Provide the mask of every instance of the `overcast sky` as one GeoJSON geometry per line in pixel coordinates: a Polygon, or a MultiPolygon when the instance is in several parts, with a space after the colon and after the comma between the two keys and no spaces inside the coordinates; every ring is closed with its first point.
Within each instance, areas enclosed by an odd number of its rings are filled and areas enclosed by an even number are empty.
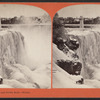
{"type": "Polygon", "coordinates": [[[62,17],[78,17],[82,16],[87,17],[91,17],[89,18],[100,16],[100,5],[94,4],[86,4],[82,5],[76,5],[70,6],[63,8],[62,9],[58,11],[59,16],[62,17]]]}
{"type": "Polygon", "coordinates": [[[33,16],[37,16],[37,17],[42,15],[47,12],[44,11],[44,10],[34,6],[23,5],[11,4],[0,4],[0,17],[9,17],[7,18],[11,17],[18,16],[18,17],[23,15],[24,16],[28,17],[33,16]]]}

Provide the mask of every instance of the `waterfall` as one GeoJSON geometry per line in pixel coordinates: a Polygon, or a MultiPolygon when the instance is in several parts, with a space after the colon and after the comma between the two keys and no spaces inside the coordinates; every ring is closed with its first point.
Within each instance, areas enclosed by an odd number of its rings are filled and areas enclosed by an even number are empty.
{"type": "Polygon", "coordinates": [[[50,29],[51,30],[50,26],[36,26],[34,27],[30,27],[24,28],[26,27],[21,27],[3,30],[3,28],[0,32],[0,76],[2,76],[3,80],[3,84],[0,84],[0,87],[21,88],[50,88],[51,86],[51,33],[50,29]]]}
{"type": "Polygon", "coordinates": [[[47,64],[48,62],[51,63],[51,27],[50,25],[46,26],[47,25],[42,26],[41,25],[37,26],[33,26],[27,27],[24,29],[24,27],[19,28],[21,27],[16,28],[16,27],[12,30],[16,30],[20,32],[21,32],[21,33],[24,37],[25,47],[27,54],[27,56],[29,60],[25,62],[27,62],[27,63],[26,65],[34,69],[35,68],[38,66],[41,66],[41,64],[47,64]]]}
{"type": "Polygon", "coordinates": [[[11,64],[17,63],[21,64],[25,64],[25,58],[26,60],[25,56],[26,52],[25,54],[24,41],[24,37],[20,34],[22,33],[18,32],[12,31],[14,32],[10,31],[0,31],[0,62],[1,68],[0,69],[1,73],[0,71],[1,76],[2,76],[4,72],[2,70],[6,69],[4,67],[4,63],[11,64]]]}
{"type": "Polygon", "coordinates": [[[86,79],[94,79],[99,76],[96,76],[96,73],[98,73],[100,69],[99,67],[100,59],[100,32],[99,30],[91,29],[92,30],[88,29],[86,30],[77,30],[69,32],[68,34],[76,36],[80,44],[79,49],[76,51],[78,55],[81,62],[82,62],[82,67],[83,65],[82,69],[82,73],[81,71],[82,76],[86,79]]]}

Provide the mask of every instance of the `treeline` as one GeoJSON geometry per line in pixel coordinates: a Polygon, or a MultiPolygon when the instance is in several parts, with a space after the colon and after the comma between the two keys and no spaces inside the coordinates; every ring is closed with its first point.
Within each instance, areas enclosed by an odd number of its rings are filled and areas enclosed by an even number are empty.
{"type": "Polygon", "coordinates": [[[1,24],[30,24],[34,23],[32,24],[37,23],[50,23],[51,21],[50,16],[46,14],[42,15],[44,16],[36,17],[28,17],[22,16],[18,17],[16,16],[12,18],[1,18],[1,24]]]}
{"type": "Polygon", "coordinates": [[[57,44],[58,41],[61,37],[61,39],[65,39],[66,40],[68,38],[66,34],[67,33],[67,29],[66,31],[62,22],[59,18],[60,18],[58,14],[59,13],[56,13],[53,19],[53,43],[57,44]]]}
{"type": "MultiPolygon", "coordinates": [[[[59,17],[59,21],[60,20],[62,24],[79,24],[80,22],[80,18],[66,17],[68,18],[59,17]]],[[[84,22],[84,24],[100,24],[100,17],[95,17],[97,18],[83,18],[84,22]]]]}

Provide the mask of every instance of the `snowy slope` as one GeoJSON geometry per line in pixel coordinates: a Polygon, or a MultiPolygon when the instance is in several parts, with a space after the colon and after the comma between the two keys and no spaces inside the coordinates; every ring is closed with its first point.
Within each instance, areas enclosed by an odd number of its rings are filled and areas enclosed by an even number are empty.
{"type": "Polygon", "coordinates": [[[66,34],[68,35],[75,36],[79,42],[80,45],[78,50],[76,50],[77,55],[78,53],[79,58],[82,63],[82,69],[81,74],[84,78],[84,84],[90,86],[97,88],[100,88],[100,28],[93,28],[91,29],[85,29],[75,30],[71,30],[66,34]]]}
{"type": "Polygon", "coordinates": [[[56,61],[61,59],[68,60],[72,60],[72,59],[67,57],[61,50],[60,51],[54,43],[53,46],[53,88],[91,88],[92,86],[83,85],[79,84],[75,84],[77,83],[75,82],[79,80],[83,77],[80,75],[75,76],[77,75],[71,75],[69,74],[61,68],[56,64],[56,61]]]}

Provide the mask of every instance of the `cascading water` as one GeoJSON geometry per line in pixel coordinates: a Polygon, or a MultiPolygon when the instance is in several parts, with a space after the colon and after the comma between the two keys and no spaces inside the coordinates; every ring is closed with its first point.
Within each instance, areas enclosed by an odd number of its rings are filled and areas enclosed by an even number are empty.
{"type": "Polygon", "coordinates": [[[91,85],[91,84],[95,87],[100,88],[99,82],[100,78],[99,79],[100,73],[99,75],[100,71],[99,73],[100,69],[100,64],[99,66],[100,62],[100,30],[95,28],[91,29],[81,30],[73,30],[69,32],[68,33],[68,34],[76,36],[76,37],[78,40],[80,44],[78,51],[77,49],[76,51],[78,55],[83,67],[82,68],[81,74],[84,78],[85,80],[86,78],[86,84],[91,85]]]}
{"type": "Polygon", "coordinates": [[[25,55],[24,41],[24,37],[22,36],[20,32],[17,32],[13,31],[15,32],[7,31],[1,31],[0,34],[0,47],[1,45],[0,54],[1,54],[0,57],[1,58],[0,61],[2,68],[2,69],[1,71],[4,73],[2,74],[0,75],[4,77],[5,76],[4,72],[2,71],[3,69],[4,70],[4,63],[10,64],[17,63],[24,64],[25,63],[24,59],[26,58],[22,55],[25,55]]]}
{"type": "Polygon", "coordinates": [[[27,61],[27,65],[29,65],[29,66],[34,68],[36,66],[40,64],[41,66],[41,62],[43,64],[49,63],[47,62],[51,63],[51,44],[50,46],[51,42],[51,26],[49,25],[40,26],[42,25],[38,26],[40,25],[36,26],[27,27],[24,31],[24,27],[20,28],[18,27],[16,30],[20,31],[23,36],[24,36],[25,46],[27,54],[27,56],[29,60],[27,61]]]}
{"type": "Polygon", "coordinates": [[[1,89],[5,85],[7,85],[7,87],[18,88],[50,88],[51,80],[50,74],[51,74],[51,54],[51,42],[50,38],[51,34],[50,30],[50,26],[36,26],[27,28],[23,27],[19,28],[19,27],[2,31],[1,30],[0,37],[0,47],[1,45],[0,54],[0,63],[1,67],[0,70],[0,74],[3,78],[4,79],[3,84],[0,85],[1,89]],[[16,30],[18,31],[15,31],[16,30]]]}

